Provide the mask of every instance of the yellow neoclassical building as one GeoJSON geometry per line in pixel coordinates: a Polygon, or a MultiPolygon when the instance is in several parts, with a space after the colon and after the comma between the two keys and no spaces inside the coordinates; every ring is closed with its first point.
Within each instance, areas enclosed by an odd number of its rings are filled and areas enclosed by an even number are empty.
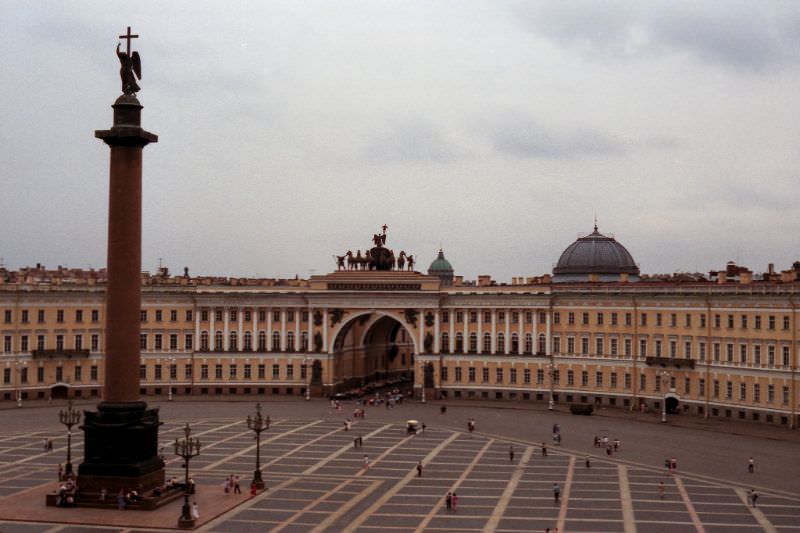
{"type": "MultiPolygon", "coordinates": [[[[796,428],[798,421],[798,311],[800,262],[781,272],[768,271],[759,275],[733,264],[708,275],[643,276],[625,247],[596,229],[566,248],[552,274],[497,283],[486,275],[469,282],[456,275],[441,250],[425,274],[414,270],[413,257],[386,248],[386,234],[373,236],[373,248],[340,256],[336,272],[307,279],[245,279],[170,275],[166,269],[142,276],[140,392],[144,395],[323,395],[363,388],[371,383],[396,383],[424,398],[469,398],[562,404],[589,404],[751,420],[796,428]]],[[[0,365],[3,370],[0,399],[21,404],[30,399],[101,396],[103,377],[105,271],[46,268],[39,266],[15,271],[0,269],[0,365]]]]}

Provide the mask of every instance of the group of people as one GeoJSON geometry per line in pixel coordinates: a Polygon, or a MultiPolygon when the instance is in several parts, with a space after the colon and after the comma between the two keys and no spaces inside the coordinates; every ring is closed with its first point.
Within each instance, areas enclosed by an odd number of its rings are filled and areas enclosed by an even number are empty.
{"type": "Polygon", "coordinates": [[[78,487],[73,473],[71,476],[67,476],[59,486],[56,499],[56,506],[61,507],[69,507],[74,505],[77,500],[78,494],[78,487]]]}
{"type": "Polygon", "coordinates": [[[445,503],[447,511],[456,511],[458,502],[458,496],[455,491],[448,491],[445,498],[445,503]]]}
{"type": "Polygon", "coordinates": [[[223,484],[223,490],[226,495],[232,492],[235,494],[241,494],[240,475],[229,475],[225,480],[223,484]]]}
{"type": "Polygon", "coordinates": [[[611,442],[608,437],[609,436],[603,435],[602,437],[594,436],[594,447],[596,447],[604,449],[607,455],[610,456],[614,453],[618,451],[621,445],[621,442],[619,438],[615,438],[611,442]]]}
{"type": "Polygon", "coordinates": [[[560,425],[556,423],[556,424],[553,425],[553,431],[552,429],[553,437],[553,443],[556,445],[560,445],[562,439],[561,434],[560,425]]]}

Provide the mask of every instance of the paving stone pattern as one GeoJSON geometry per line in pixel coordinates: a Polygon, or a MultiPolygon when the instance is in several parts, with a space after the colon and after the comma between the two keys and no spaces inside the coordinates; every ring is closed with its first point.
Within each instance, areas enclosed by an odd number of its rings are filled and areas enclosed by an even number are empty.
{"type": "MultiPolygon", "coordinates": [[[[336,419],[281,418],[261,438],[261,459],[268,490],[199,528],[206,532],[361,533],[389,533],[432,531],[529,532],[558,527],[560,532],[749,532],[761,531],[800,532],[800,499],[762,493],[757,509],[749,505],[744,488],[626,464],[611,457],[604,460],[594,459],[588,469],[583,458],[549,447],[545,458],[539,444],[514,441],[514,460],[509,457],[510,442],[499,436],[466,433],[444,428],[426,430],[423,435],[407,435],[403,424],[366,420],[356,422],[350,432],[336,419]],[[458,494],[457,508],[448,510],[444,504],[447,491],[458,494]],[[363,435],[363,448],[354,448],[353,437],[363,435]],[[554,500],[554,482],[560,486],[560,501],[554,500]],[[657,490],[660,481],[666,482],[663,499],[657,490]],[[423,461],[422,475],[417,475],[417,461],[423,461]]],[[[240,474],[244,491],[251,477],[255,455],[255,441],[242,420],[224,419],[194,420],[192,433],[203,442],[202,454],[190,462],[195,482],[219,486],[219,498],[237,497],[222,491],[225,477],[240,474]]],[[[65,438],[55,439],[55,452],[43,451],[41,432],[0,435],[0,508],[4,497],[55,479],[58,461],[63,461],[65,438]]],[[[1,533],[112,531],[106,527],[40,523],[0,521],[1,533]]],[[[171,451],[170,441],[183,433],[181,424],[165,424],[160,433],[167,454],[171,451]]],[[[169,459],[168,472],[182,478],[179,459],[169,459]]],[[[77,438],[72,450],[77,464],[82,453],[82,443],[77,438]]]]}

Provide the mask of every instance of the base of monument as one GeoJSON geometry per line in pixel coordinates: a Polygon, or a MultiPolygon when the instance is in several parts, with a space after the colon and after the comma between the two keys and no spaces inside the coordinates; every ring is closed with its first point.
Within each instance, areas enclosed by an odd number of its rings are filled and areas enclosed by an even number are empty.
{"type": "MultiPolygon", "coordinates": [[[[138,501],[125,503],[125,510],[132,510],[153,511],[171,502],[183,498],[184,492],[183,487],[176,487],[175,489],[162,492],[157,496],[151,493],[143,496],[138,501]]],[[[119,507],[116,494],[106,494],[102,500],[101,493],[87,492],[81,491],[71,504],[65,507],[78,508],[118,509],[119,507]]],[[[46,494],[46,505],[52,507],[59,507],[59,496],[57,492],[53,492],[46,494]]]]}
{"type": "Polygon", "coordinates": [[[81,428],[85,434],[84,461],[78,466],[77,488],[84,493],[99,493],[104,490],[109,498],[115,498],[120,490],[126,493],[133,489],[144,495],[157,488],[165,486],[164,462],[158,455],[158,429],[161,424],[157,409],[147,409],[146,402],[100,402],[96,411],[85,411],[84,424],[81,428]]]}

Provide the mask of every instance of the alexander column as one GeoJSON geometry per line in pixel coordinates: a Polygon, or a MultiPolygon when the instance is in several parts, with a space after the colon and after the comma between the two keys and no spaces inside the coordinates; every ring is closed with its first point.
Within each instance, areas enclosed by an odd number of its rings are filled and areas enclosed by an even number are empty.
{"type": "Polygon", "coordinates": [[[164,463],[158,456],[158,409],[149,409],[139,396],[141,276],[142,152],[146,145],[157,140],[157,136],[142,129],[140,123],[142,106],[135,95],[140,89],[136,81],[141,78],[141,65],[139,53],[130,51],[131,39],[136,38],[128,26],[127,34],[119,37],[127,41],[127,52],[122,52],[118,43],[116,52],[121,64],[122,95],[113,104],[113,125],[111,129],[95,131],[95,136],[110,146],[110,170],[105,337],[105,376],[103,401],[98,404],[97,412],[85,412],[85,458],[78,471],[81,492],[97,492],[104,488],[111,495],[123,488],[135,488],[146,490],[164,483],[164,463]]]}

